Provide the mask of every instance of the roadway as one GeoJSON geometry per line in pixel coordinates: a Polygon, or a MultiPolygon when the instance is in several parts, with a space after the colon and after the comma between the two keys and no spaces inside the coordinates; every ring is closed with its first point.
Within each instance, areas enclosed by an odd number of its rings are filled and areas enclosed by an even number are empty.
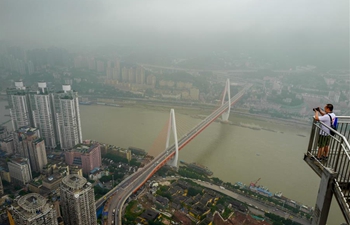
{"type": "Polygon", "coordinates": [[[237,70],[225,70],[207,69],[193,69],[176,67],[168,66],[163,66],[147,64],[137,64],[145,68],[151,69],[150,68],[169,70],[184,71],[189,73],[196,72],[207,72],[222,73],[226,74],[232,72],[249,73],[253,72],[257,72],[257,69],[237,70]]]}
{"type": "MultiPolygon", "coordinates": [[[[174,156],[176,151],[174,143],[173,145],[169,147],[163,152],[152,160],[151,162],[123,181],[109,192],[102,198],[96,201],[96,208],[100,207],[106,199],[109,199],[106,207],[107,207],[108,215],[107,220],[105,220],[105,224],[121,224],[123,206],[126,200],[135,192],[158,170],[170,159],[174,156]],[[112,213],[114,209],[115,213],[112,213]]],[[[191,130],[181,138],[178,141],[178,149],[180,150],[200,133],[214,121],[232,105],[238,101],[242,97],[246,90],[252,86],[248,85],[233,97],[231,99],[231,105],[229,105],[228,101],[217,109],[211,114],[197,125],[191,130]]]]}
{"type": "MultiPolygon", "coordinates": [[[[280,206],[272,206],[252,197],[235,192],[231,191],[232,190],[223,189],[218,185],[213,184],[208,182],[189,178],[183,177],[180,178],[190,180],[208,189],[215,190],[213,191],[219,192],[225,195],[233,198],[241,202],[242,202],[246,203],[249,209],[253,214],[258,215],[264,216],[265,212],[272,213],[286,219],[289,219],[303,225],[310,225],[309,221],[305,219],[297,217],[297,215],[293,215],[288,212],[285,210],[280,206]]],[[[177,179],[179,178],[166,177],[168,178],[159,179],[163,181],[166,180],[172,180],[177,179]]]]}
{"type": "Polygon", "coordinates": [[[305,219],[300,218],[293,216],[287,212],[286,212],[280,208],[279,211],[276,206],[272,206],[260,201],[235,192],[233,192],[229,190],[220,188],[220,186],[209,183],[208,182],[191,179],[193,181],[199,184],[204,187],[214,190],[223,194],[231,197],[247,204],[248,204],[251,211],[256,211],[256,214],[259,214],[264,215],[265,212],[269,212],[279,216],[286,219],[290,219],[303,225],[310,225],[310,222],[305,219]]]}

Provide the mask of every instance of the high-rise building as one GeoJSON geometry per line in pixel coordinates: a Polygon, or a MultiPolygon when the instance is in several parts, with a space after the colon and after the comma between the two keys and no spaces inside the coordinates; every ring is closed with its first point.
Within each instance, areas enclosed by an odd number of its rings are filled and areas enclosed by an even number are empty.
{"type": "Polygon", "coordinates": [[[97,225],[96,209],[94,197],[94,190],[91,183],[87,182],[86,178],[73,174],[74,175],[69,175],[63,178],[60,189],[60,197],[62,213],[63,218],[66,225],[97,225]]]}
{"type": "Polygon", "coordinates": [[[32,49],[27,52],[28,54],[28,59],[32,61],[35,67],[35,68],[39,68],[45,66],[48,62],[48,55],[46,49],[32,49]]]}
{"type": "Polygon", "coordinates": [[[8,54],[13,56],[15,58],[25,61],[26,59],[26,54],[25,50],[20,47],[16,46],[10,46],[12,47],[7,47],[7,52],[8,54]]]}
{"type": "Polygon", "coordinates": [[[13,138],[10,134],[8,137],[1,139],[0,140],[0,145],[2,150],[8,152],[6,153],[10,154],[14,153],[14,145],[13,138]]]}
{"type": "Polygon", "coordinates": [[[199,98],[199,89],[195,88],[191,88],[190,91],[190,96],[192,100],[198,100],[199,98]]]}
{"type": "Polygon", "coordinates": [[[70,85],[63,85],[63,90],[55,94],[50,93],[45,82],[38,82],[38,90],[29,92],[24,86],[22,81],[20,81],[15,83],[15,87],[7,90],[8,101],[10,109],[10,113],[12,121],[13,129],[17,130],[21,127],[34,127],[39,128],[40,133],[38,136],[43,138],[45,140],[46,148],[53,149],[60,143],[63,150],[71,149],[77,144],[82,143],[82,137],[80,117],[78,96],[77,92],[73,91],[70,85]]]}
{"type": "Polygon", "coordinates": [[[139,66],[137,66],[136,71],[136,83],[140,84],[144,84],[145,82],[145,69],[143,67],[139,66]]]}
{"type": "Polygon", "coordinates": [[[10,219],[14,224],[33,225],[58,225],[57,217],[57,213],[52,204],[48,203],[46,198],[45,198],[39,194],[35,193],[30,193],[19,198],[18,201],[13,203],[9,209],[10,219]]]}
{"type": "Polygon", "coordinates": [[[4,193],[4,190],[2,180],[0,175],[0,195],[1,197],[4,193]]]}
{"type": "Polygon", "coordinates": [[[122,82],[128,82],[129,78],[129,70],[125,67],[123,67],[122,72],[122,82]]]}
{"type": "Polygon", "coordinates": [[[117,58],[117,61],[116,59],[114,63],[113,74],[113,79],[116,80],[120,81],[121,78],[120,73],[120,62],[117,58]]]}
{"type": "Polygon", "coordinates": [[[77,92],[72,90],[70,85],[63,85],[63,91],[57,93],[55,97],[56,118],[59,137],[60,142],[61,146],[61,149],[66,150],[72,149],[76,145],[82,142],[82,135],[80,117],[78,96],[77,92]]]}
{"type": "Polygon", "coordinates": [[[24,126],[19,128],[13,132],[14,144],[15,152],[23,157],[26,153],[25,152],[27,149],[28,140],[34,140],[38,138],[40,138],[40,133],[38,128],[28,126],[24,126]]]}
{"type": "Polygon", "coordinates": [[[118,80],[119,82],[120,78],[120,70],[117,68],[113,68],[112,71],[112,75],[114,80],[118,80]]]}
{"type": "Polygon", "coordinates": [[[5,138],[9,136],[9,133],[6,126],[0,126],[0,140],[5,138]]]}
{"type": "Polygon", "coordinates": [[[79,56],[74,57],[74,68],[81,68],[83,66],[83,62],[81,61],[83,61],[83,57],[79,55],[79,56]]]}
{"type": "Polygon", "coordinates": [[[12,133],[8,131],[6,126],[0,126],[0,144],[1,150],[5,151],[9,154],[12,154],[14,151],[14,146],[12,133]]]}
{"type": "Polygon", "coordinates": [[[31,92],[29,97],[30,101],[30,107],[32,111],[33,121],[33,126],[39,128],[41,136],[45,141],[46,148],[53,149],[57,146],[56,134],[54,114],[53,103],[53,94],[49,92],[46,82],[38,82],[38,90],[35,92],[31,92]]]}
{"type": "Polygon", "coordinates": [[[130,69],[129,67],[128,74],[128,82],[131,83],[135,83],[136,79],[135,78],[135,73],[136,75],[135,71],[136,71],[132,66],[130,69]]]}
{"type": "Polygon", "coordinates": [[[25,75],[26,73],[26,65],[24,61],[22,60],[16,59],[15,66],[15,71],[22,75],[25,75]]]}
{"type": "Polygon", "coordinates": [[[87,175],[91,173],[89,172],[97,167],[101,167],[101,151],[100,144],[96,143],[92,145],[91,146],[82,144],[82,145],[69,151],[65,151],[65,160],[68,165],[75,165],[81,167],[83,171],[84,172],[82,173],[87,175]]]}
{"type": "Polygon", "coordinates": [[[47,156],[45,146],[45,140],[40,137],[39,130],[36,128],[29,127],[25,126],[27,127],[22,127],[15,131],[13,137],[14,135],[14,141],[15,151],[20,154],[20,156],[24,157],[29,159],[32,171],[42,172],[43,168],[47,163],[47,156]]]}
{"type": "Polygon", "coordinates": [[[11,182],[16,183],[20,185],[24,185],[28,183],[32,180],[32,176],[30,164],[28,159],[26,158],[13,158],[9,161],[8,162],[8,166],[11,179],[11,182]]]}
{"type": "Polygon", "coordinates": [[[114,68],[118,69],[119,71],[120,69],[120,62],[117,58],[114,62],[114,68]]]}
{"type": "Polygon", "coordinates": [[[27,71],[29,75],[33,74],[35,70],[34,65],[32,61],[28,61],[27,64],[27,71]]]}
{"type": "Polygon", "coordinates": [[[106,70],[106,75],[108,79],[112,79],[113,77],[113,68],[107,67],[106,70]]]}
{"type": "Polygon", "coordinates": [[[7,94],[10,113],[13,129],[16,130],[20,127],[25,126],[29,126],[31,123],[31,118],[29,106],[28,101],[28,97],[26,87],[25,88],[22,81],[17,81],[19,82],[15,82],[15,88],[13,88],[7,89],[7,94]]]}
{"type": "Polygon", "coordinates": [[[96,70],[96,63],[94,58],[93,57],[89,57],[88,60],[88,68],[91,70],[96,70]]]}
{"type": "Polygon", "coordinates": [[[113,66],[113,62],[109,60],[108,62],[107,60],[107,68],[112,68],[113,66]]]}
{"type": "Polygon", "coordinates": [[[97,63],[97,71],[100,72],[104,72],[105,70],[105,63],[102,61],[98,60],[97,63]]]}
{"type": "Polygon", "coordinates": [[[156,84],[156,77],[153,75],[148,75],[146,81],[147,85],[152,85],[154,87],[156,84]]]}

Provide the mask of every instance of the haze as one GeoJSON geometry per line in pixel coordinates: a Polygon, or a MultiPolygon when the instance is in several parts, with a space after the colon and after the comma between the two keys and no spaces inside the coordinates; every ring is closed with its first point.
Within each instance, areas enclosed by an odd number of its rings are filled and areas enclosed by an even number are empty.
{"type": "Polygon", "coordinates": [[[295,0],[291,1],[271,0],[262,1],[258,0],[194,0],[190,1],[180,0],[171,0],[167,1],[155,0],[135,1],[137,0],[119,1],[114,0],[96,1],[79,0],[73,1],[41,1],[1,1],[0,14],[0,41],[30,48],[55,46],[73,49],[77,47],[84,48],[93,48],[111,45],[132,47],[136,52],[142,49],[147,52],[158,51],[169,54],[176,54],[181,57],[204,54],[220,51],[227,51],[235,55],[243,53],[253,57],[261,58],[267,60],[285,57],[308,64],[322,65],[329,64],[336,67],[349,68],[349,0],[343,0],[295,0]]]}

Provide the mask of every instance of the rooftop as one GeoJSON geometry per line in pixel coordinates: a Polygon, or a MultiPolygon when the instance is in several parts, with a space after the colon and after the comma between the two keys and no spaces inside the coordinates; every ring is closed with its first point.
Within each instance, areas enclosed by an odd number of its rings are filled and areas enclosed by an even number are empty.
{"type": "Polygon", "coordinates": [[[29,161],[27,158],[23,158],[19,157],[20,158],[12,158],[11,161],[18,164],[24,165],[28,164],[28,160],[29,161]]]}
{"type": "Polygon", "coordinates": [[[32,134],[38,130],[38,128],[26,126],[24,126],[19,128],[18,128],[17,132],[21,133],[25,133],[29,135],[30,135],[32,134]]]}
{"type": "Polygon", "coordinates": [[[18,201],[12,205],[12,209],[18,214],[29,222],[36,221],[41,217],[46,215],[52,208],[44,197],[39,194],[35,193],[31,193],[24,196],[20,197],[18,201]]]}
{"type": "Polygon", "coordinates": [[[80,144],[74,147],[71,151],[75,152],[79,152],[85,154],[85,153],[89,153],[97,147],[100,145],[97,143],[96,143],[92,145],[80,144]]]}
{"type": "Polygon", "coordinates": [[[72,174],[67,176],[62,179],[62,183],[69,187],[73,189],[81,189],[87,182],[86,178],[83,177],[75,174],[72,174]]]}
{"type": "Polygon", "coordinates": [[[42,209],[45,205],[47,200],[42,196],[39,194],[35,193],[32,193],[25,195],[18,199],[18,205],[28,212],[35,212],[42,209]]]}
{"type": "Polygon", "coordinates": [[[44,182],[48,183],[52,183],[56,182],[56,181],[61,179],[62,178],[61,174],[54,174],[50,176],[49,176],[46,178],[45,178],[44,182]]]}

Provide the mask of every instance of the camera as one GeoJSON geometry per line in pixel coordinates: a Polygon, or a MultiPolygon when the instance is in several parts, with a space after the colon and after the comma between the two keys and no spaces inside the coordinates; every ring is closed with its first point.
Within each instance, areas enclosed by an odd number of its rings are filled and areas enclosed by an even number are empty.
{"type": "Polygon", "coordinates": [[[320,112],[320,108],[318,106],[317,108],[313,108],[314,113],[316,111],[320,112]]]}

